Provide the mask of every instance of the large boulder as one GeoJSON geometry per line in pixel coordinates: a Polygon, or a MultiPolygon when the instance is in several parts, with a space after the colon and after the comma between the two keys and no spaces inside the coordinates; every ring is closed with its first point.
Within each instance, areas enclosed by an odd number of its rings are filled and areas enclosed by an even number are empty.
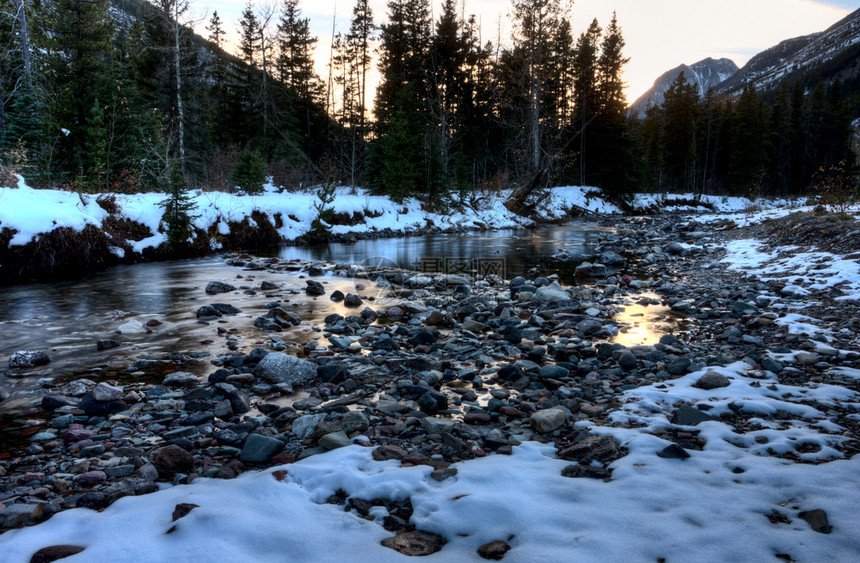
{"type": "Polygon", "coordinates": [[[314,379],[317,374],[317,364],[280,352],[273,352],[266,355],[257,365],[253,374],[270,383],[287,383],[293,385],[307,382],[314,379]]]}

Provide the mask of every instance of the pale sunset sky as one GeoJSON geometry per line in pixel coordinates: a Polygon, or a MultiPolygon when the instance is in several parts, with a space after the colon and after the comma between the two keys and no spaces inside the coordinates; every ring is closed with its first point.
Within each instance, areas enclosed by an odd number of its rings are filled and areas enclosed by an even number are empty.
{"type": "MultiPolygon", "coordinates": [[[[626,55],[631,59],[625,70],[628,101],[632,102],[650,87],[660,74],[683,63],[690,64],[707,57],[732,59],[740,67],[753,55],[785,39],[824,30],[860,6],[859,0],[577,0],[573,4],[571,20],[577,36],[596,17],[602,26],[607,24],[615,10],[627,44],[626,55]]],[[[347,32],[355,0],[300,0],[301,15],[310,18],[311,32],[318,37],[317,54],[317,72],[326,80],[333,14],[337,14],[337,31],[347,32]]],[[[510,0],[465,0],[465,13],[477,15],[482,25],[483,43],[491,39],[495,44],[500,24],[503,45],[508,44],[512,25],[510,0]]],[[[246,3],[226,0],[191,0],[198,33],[206,35],[205,27],[213,11],[217,10],[232,43],[238,38],[238,23],[246,3]]],[[[371,0],[375,22],[380,23],[386,20],[386,0],[371,0]]],[[[441,0],[432,0],[435,16],[440,12],[441,0]]],[[[276,0],[255,0],[255,5],[273,4],[276,0]]]]}

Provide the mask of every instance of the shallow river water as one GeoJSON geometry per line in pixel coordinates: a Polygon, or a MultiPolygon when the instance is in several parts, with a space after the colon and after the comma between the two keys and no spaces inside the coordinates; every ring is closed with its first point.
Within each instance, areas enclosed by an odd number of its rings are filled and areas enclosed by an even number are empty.
{"type": "MultiPolygon", "coordinates": [[[[305,285],[300,272],[249,272],[225,265],[222,256],[121,266],[73,281],[0,287],[0,387],[12,393],[10,398],[0,403],[0,416],[22,416],[34,405],[33,395],[25,392],[39,385],[40,377],[60,382],[81,377],[119,379],[146,375],[129,375],[127,368],[132,360],[164,358],[167,353],[193,354],[197,357],[177,368],[204,376],[214,368],[208,361],[213,355],[227,353],[226,338],[234,335],[242,344],[240,351],[267,344],[269,337],[253,327],[253,319],[260,314],[260,296],[237,292],[212,297],[203,292],[208,281],[227,281],[241,289],[259,288],[261,280],[271,280],[283,286],[281,290],[264,293],[302,317],[302,325],[278,335],[290,346],[321,336],[311,327],[331,312],[347,313],[343,306],[324,297],[313,299],[298,291],[305,285]],[[195,312],[198,307],[215,302],[227,302],[243,310],[226,325],[231,331],[218,334],[218,322],[208,325],[197,322],[195,312]],[[9,355],[21,349],[45,350],[52,358],[50,365],[12,374],[7,368],[9,355]],[[146,333],[118,335],[117,328],[130,320],[153,324],[146,333]],[[96,343],[106,338],[122,342],[120,347],[97,352],[96,343]]],[[[562,225],[529,230],[418,236],[365,240],[350,244],[284,247],[279,253],[280,258],[355,264],[385,265],[439,272],[495,273],[509,279],[537,267],[542,275],[557,273],[563,283],[574,284],[573,268],[592,254],[602,227],[585,219],[562,225]],[[551,257],[563,249],[573,258],[563,262],[551,257]]],[[[630,328],[616,338],[626,345],[652,343],[663,333],[673,330],[672,319],[660,305],[641,306],[631,302],[618,319],[630,328]]],[[[325,280],[327,291],[355,292],[356,280],[328,276],[325,280]]],[[[362,293],[375,298],[377,289],[369,282],[362,293]]]]}

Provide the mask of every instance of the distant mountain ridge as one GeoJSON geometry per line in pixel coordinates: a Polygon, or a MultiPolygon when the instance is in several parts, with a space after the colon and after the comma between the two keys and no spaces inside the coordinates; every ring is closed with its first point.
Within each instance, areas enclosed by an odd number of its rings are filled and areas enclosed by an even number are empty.
{"type": "Polygon", "coordinates": [[[644,117],[645,111],[652,106],[662,104],[666,90],[681,71],[685,72],[688,82],[695,84],[702,95],[712,86],[717,94],[737,95],[747,84],[753,84],[760,93],[776,90],[784,81],[799,81],[807,90],[820,80],[829,82],[838,79],[852,90],[860,87],[860,8],[824,31],[786,40],[754,56],[740,69],[728,59],[715,60],[709,57],[692,65],[682,65],[663,74],[655,82],[652,88],[631,104],[629,111],[631,116],[644,117]],[[716,65],[725,61],[730,62],[734,69],[729,75],[722,76],[729,65],[716,65]]]}
{"type": "Polygon", "coordinates": [[[630,114],[643,118],[649,107],[662,105],[666,92],[681,72],[684,72],[687,82],[696,85],[701,96],[711,88],[715,88],[736,73],[739,69],[733,61],[727,58],[717,59],[707,58],[691,65],[683,64],[666,72],[655,81],[654,85],[631,105],[629,110],[630,114]]]}

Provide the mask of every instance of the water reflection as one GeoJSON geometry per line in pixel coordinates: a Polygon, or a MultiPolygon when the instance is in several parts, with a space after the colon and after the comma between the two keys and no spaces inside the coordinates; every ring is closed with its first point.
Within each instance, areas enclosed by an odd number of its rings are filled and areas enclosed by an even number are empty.
{"type": "Polygon", "coordinates": [[[546,274],[557,273],[565,283],[574,283],[573,270],[578,262],[591,254],[600,232],[606,231],[593,221],[580,219],[564,225],[549,226],[534,230],[523,229],[461,234],[439,234],[389,239],[368,239],[349,244],[345,243],[284,247],[279,254],[280,258],[292,259],[315,260],[333,263],[361,263],[370,259],[383,259],[403,268],[455,272],[462,271],[497,273],[506,278],[522,275],[535,266],[546,274]],[[572,256],[571,262],[557,262],[550,257],[564,249],[572,256]]]}
{"type": "Polygon", "coordinates": [[[680,317],[671,311],[670,307],[663,305],[658,295],[645,293],[636,296],[636,301],[629,301],[623,305],[623,310],[616,313],[614,319],[622,329],[611,341],[629,347],[640,345],[653,345],[659,342],[660,338],[666,334],[674,334],[680,331],[686,330],[686,322],[680,317]]]}

